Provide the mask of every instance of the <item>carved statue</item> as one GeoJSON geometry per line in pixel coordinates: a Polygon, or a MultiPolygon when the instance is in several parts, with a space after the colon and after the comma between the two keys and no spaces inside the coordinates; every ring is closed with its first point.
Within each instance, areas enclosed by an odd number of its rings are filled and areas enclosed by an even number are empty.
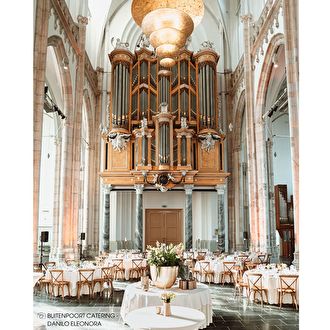
{"type": "Polygon", "coordinates": [[[188,128],[187,119],[186,117],[181,117],[181,128],[188,128]]]}
{"type": "Polygon", "coordinates": [[[109,142],[111,142],[113,149],[120,152],[126,149],[128,141],[129,141],[131,134],[113,133],[109,133],[108,136],[109,142]]]}
{"type": "Polygon", "coordinates": [[[160,107],[161,113],[167,113],[168,111],[168,104],[166,102],[162,102],[161,104],[160,102],[160,107]]]}
{"type": "Polygon", "coordinates": [[[139,38],[136,45],[136,48],[148,48],[150,46],[150,42],[148,37],[143,33],[142,33],[139,38]]]}
{"type": "Polygon", "coordinates": [[[214,43],[210,41],[205,41],[200,45],[204,48],[214,49],[214,43]]]}
{"type": "Polygon", "coordinates": [[[201,143],[201,149],[206,151],[207,152],[214,148],[215,142],[216,141],[221,139],[220,135],[209,133],[206,134],[198,135],[199,140],[201,143]]]}
{"type": "Polygon", "coordinates": [[[112,37],[111,39],[111,43],[112,45],[115,49],[120,48],[127,48],[129,47],[129,43],[127,42],[123,42],[118,38],[116,38],[116,42],[114,46],[114,43],[115,37],[112,37]]]}

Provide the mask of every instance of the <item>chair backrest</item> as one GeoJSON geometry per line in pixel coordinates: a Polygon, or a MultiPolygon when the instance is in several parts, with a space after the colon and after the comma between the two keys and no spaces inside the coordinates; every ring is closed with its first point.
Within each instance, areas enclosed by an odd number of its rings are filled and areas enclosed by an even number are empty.
{"type": "Polygon", "coordinates": [[[210,270],[210,262],[208,261],[202,261],[198,262],[200,263],[200,268],[202,272],[206,272],[210,270]]]}
{"type": "Polygon", "coordinates": [[[245,262],[245,267],[249,270],[251,270],[255,268],[256,266],[257,265],[250,261],[247,262],[245,262]]]}
{"type": "Polygon", "coordinates": [[[65,259],[66,266],[67,265],[69,266],[73,264],[75,260],[73,259],[67,258],[69,259],[65,259]]]}
{"type": "Polygon", "coordinates": [[[187,259],[194,259],[194,252],[190,251],[188,251],[187,253],[186,251],[187,257],[187,259]]]}
{"type": "Polygon", "coordinates": [[[262,290],[262,274],[258,273],[247,273],[248,285],[250,290],[262,290]]]}
{"type": "Polygon", "coordinates": [[[297,291],[297,284],[299,276],[300,275],[279,275],[280,286],[281,290],[285,289],[289,289],[295,291],[297,291]]]}
{"type": "Polygon", "coordinates": [[[248,260],[249,260],[249,256],[247,255],[238,255],[238,259],[243,262],[244,262],[248,260]]]}
{"type": "Polygon", "coordinates": [[[201,251],[197,253],[197,260],[204,260],[206,255],[206,252],[201,251]]]}
{"type": "Polygon", "coordinates": [[[231,274],[234,266],[235,266],[236,262],[224,261],[223,263],[225,273],[226,272],[230,272],[231,274]]]}
{"type": "Polygon", "coordinates": [[[56,262],[52,261],[49,261],[44,263],[46,269],[48,269],[56,267],[56,262]]]}
{"type": "Polygon", "coordinates": [[[115,269],[117,270],[121,269],[120,270],[124,269],[123,264],[123,259],[114,259],[112,260],[114,267],[115,265],[115,269]]]}
{"type": "Polygon", "coordinates": [[[51,277],[51,281],[55,284],[59,283],[59,282],[63,281],[63,270],[55,269],[51,269],[49,270],[51,277]]]}
{"type": "Polygon", "coordinates": [[[265,263],[267,258],[266,255],[267,254],[260,254],[259,253],[258,258],[260,262],[261,263],[265,263]]]}
{"type": "Polygon", "coordinates": [[[79,281],[84,282],[89,282],[93,280],[93,276],[94,276],[95,269],[78,269],[79,275],[79,281]]]}
{"type": "Polygon", "coordinates": [[[141,269],[142,267],[143,259],[132,259],[132,267],[134,268],[141,269]]]}
{"type": "Polygon", "coordinates": [[[112,280],[113,276],[113,271],[114,267],[102,267],[101,270],[101,276],[103,279],[112,280]]]}

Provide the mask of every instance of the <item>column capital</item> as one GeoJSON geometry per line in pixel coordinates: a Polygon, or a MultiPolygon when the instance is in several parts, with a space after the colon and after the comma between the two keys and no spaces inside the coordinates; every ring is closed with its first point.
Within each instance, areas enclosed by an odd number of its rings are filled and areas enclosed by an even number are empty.
{"type": "Polygon", "coordinates": [[[226,189],[226,185],[224,184],[220,185],[216,185],[215,188],[217,190],[217,194],[219,195],[223,195],[224,194],[226,189]]]}
{"type": "Polygon", "coordinates": [[[240,17],[242,23],[249,22],[251,19],[252,21],[252,15],[250,14],[246,14],[241,16],[240,17]]]}
{"type": "Polygon", "coordinates": [[[185,193],[187,195],[191,195],[193,190],[194,185],[184,185],[185,193]]]}
{"type": "Polygon", "coordinates": [[[144,185],[142,184],[135,184],[134,187],[136,191],[136,194],[141,194],[143,193],[144,185]]]}
{"type": "Polygon", "coordinates": [[[102,188],[104,193],[110,193],[110,192],[113,188],[114,187],[110,184],[102,184],[102,188]]]}
{"type": "Polygon", "coordinates": [[[81,15],[78,15],[77,19],[79,24],[86,25],[88,24],[88,18],[81,15]]]}

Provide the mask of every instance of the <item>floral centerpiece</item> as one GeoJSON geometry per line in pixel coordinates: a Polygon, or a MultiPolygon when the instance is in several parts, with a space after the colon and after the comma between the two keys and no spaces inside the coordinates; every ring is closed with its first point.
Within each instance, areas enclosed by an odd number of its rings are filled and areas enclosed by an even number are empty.
{"type": "Polygon", "coordinates": [[[170,302],[175,298],[175,294],[172,292],[166,292],[162,294],[161,293],[161,298],[163,302],[163,306],[164,310],[163,309],[164,316],[169,316],[171,315],[170,302]]]}
{"type": "Polygon", "coordinates": [[[168,303],[170,303],[175,297],[176,296],[175,293],[171,292],[168,292],[161,294],[161,298],[163,302],[168,303]]]}
{"type": "Polygon", "coordinates": [[[181,258],[183,254],[183,243],[176,245],[171,244],[167,245],[163,243],[162,244],[157,241],[155,246],[157,247],[147,246],[147,251],[148,255],[147,260],[150,266],[150,270],[151,278],[155,286],[161,288],[170,288],[175,283],[178,273],[178,269],[182,262],[181,258]]]}

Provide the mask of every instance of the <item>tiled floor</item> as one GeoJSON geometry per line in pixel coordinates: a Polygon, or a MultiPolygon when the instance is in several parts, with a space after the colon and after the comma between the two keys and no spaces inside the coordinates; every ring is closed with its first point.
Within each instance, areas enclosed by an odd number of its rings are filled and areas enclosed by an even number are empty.
{"type": "MultiPolygon", "coordinates": [[[[262,308],[260,304],[252,303],[248,304],[246,298],[234,298],[233,294],[234,290],[232,286],[228,285],[223,286],[210,284],[210,288],[213,304],[213,322],[207,329],[239,330],[240,329],[262,329],[266,330],[279,329],[299,329],[299,313],[291,306],[285,306],[281,309],[274,305],[266,305],[262,308]]],[[[51,299],[47,298],[45,294],[38,294],[34,296],[34,304],[35,310],[39,309],[70,311],[70,307],[99,307],[99,308],[112,306],[119,311],[126,283],[124,282],[114,282],[115,291],[113,297],[109,299],[103,299],[97,295],[93,300],[89,300],[87,296],[83,296],[79,302],[74,298],[65,298],[64,302],[59,298],[51,299]]],[[[129,329],[120,319],[108,323],[107,329],[129,329]]],[[[36,326],[34,330],[55,329],[59,329],[55,327],[36,326]]],[[[90,328],[80,328],[84,330],[90,328]]]]}

